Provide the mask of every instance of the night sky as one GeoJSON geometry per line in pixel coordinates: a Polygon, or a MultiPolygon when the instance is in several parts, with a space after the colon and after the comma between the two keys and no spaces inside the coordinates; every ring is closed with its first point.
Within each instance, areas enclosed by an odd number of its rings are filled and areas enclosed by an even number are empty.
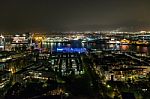
{"type": "Polygon", "coordinates": [[[94,30],[102,29],[100,30],[107,29],[117,28],[121,29],[127,27],[125,28],[137,27],[143,29],[148,29],[150,30],[149,26],[150,20],[150,0],[1,0],[0,5],[0,31],[8,32],[21,31],[37,31],[42,32],[55,31],[86,30],[91,30],[96,29],[94,30]]]}

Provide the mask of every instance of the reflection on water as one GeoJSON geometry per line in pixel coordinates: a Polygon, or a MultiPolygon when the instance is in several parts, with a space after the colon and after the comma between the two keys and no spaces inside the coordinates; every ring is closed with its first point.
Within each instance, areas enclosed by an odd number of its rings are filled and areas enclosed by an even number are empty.
{"type": "Polygon", "coordinates": [[[133,51],[139,53],[144,53],[148,55],[150,51],[150,47],[148,46],[141,46],[137,45],[139,46],[133,45],[121,45],[120,47],[122,51],[133,51]]]}
{"type": "Polygon", "coordinates": [[[129,45],[120,45],[120,49],[123,51],[129,51],[129,45]]]}
{"type": "Polygon", "coordinates": [[[71,44],[65,43],[47,43],[42,45],[44,46],[42,47],[47,48],[53,50],[59,47],[65,47],[63,46],[68,47],[77,46],[82,47],[96,49],[114,49],[124,51],[133,51],[139,53],[144,53],[149,54],[150,51],[150,47],[148,46],[143,46],[129,45],[125,45],[111,44],[103,44],[89,43],[80,43],[82,44],[75,43],[71,44]]]}
{"type": "Polygon", "coordinates": [[[142,47],[142,51],[145,53],[148,53],[148,47],[142,47]]]}
{"type": "Polygon", "coordinates": [[[137,48],[137,52],[140,52],[140,46],[135,47],[137,48]]]}

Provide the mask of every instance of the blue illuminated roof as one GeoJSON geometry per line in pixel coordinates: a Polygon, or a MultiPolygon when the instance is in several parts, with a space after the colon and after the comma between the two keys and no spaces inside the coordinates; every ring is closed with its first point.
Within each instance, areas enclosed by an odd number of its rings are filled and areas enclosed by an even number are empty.
{"type": "Polygon", "coordinates": [[[71,48],[66,47],[62,48],[57,48],[56,50],[57,52],[61,52],[74,53],[76,52],[81,53],[85,53],[87,51],[86,48],[71,48]]]}

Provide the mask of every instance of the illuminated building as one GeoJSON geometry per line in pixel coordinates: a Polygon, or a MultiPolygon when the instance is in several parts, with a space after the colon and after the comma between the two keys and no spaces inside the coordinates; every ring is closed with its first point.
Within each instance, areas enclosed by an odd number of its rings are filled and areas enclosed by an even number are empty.
{"type": "Polygon", "coordinates": [[[75,52],[80,53],[86,53],[86,51],[87,53],[86,48],[69,48],[65,47],[63,48],[57,48],[56,51],[59,52],[74,53],[77,53],[75,52]]]}
{"type": "Polygon", "coordinates": [[[1,33],[0,40],[0,50],[5,50],[5,38],[1,33]]]}

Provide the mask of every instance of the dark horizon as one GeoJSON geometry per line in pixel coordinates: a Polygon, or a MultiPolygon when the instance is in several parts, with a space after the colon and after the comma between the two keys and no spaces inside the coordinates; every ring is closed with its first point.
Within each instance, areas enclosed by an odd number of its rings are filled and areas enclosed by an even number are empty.
{"type": "Polygon", "coordinates": [[[21,32],[32,31],[41,32],[62,31],[72,31],[105,30],[111,30],[118,29],[121,31],[131,31],[146,30],[150,30],[150,11],[149,13],[150,5],[149,7],[150,1],[148,0],[126,0],[122,1],[118,0],[94,0],[96,1],[90,0],[57,0],[17,0],[9,1],[3,0],[0,4],[0,13],[1,11],[0,20],[0,31],[3,32],[21,32]]]}

